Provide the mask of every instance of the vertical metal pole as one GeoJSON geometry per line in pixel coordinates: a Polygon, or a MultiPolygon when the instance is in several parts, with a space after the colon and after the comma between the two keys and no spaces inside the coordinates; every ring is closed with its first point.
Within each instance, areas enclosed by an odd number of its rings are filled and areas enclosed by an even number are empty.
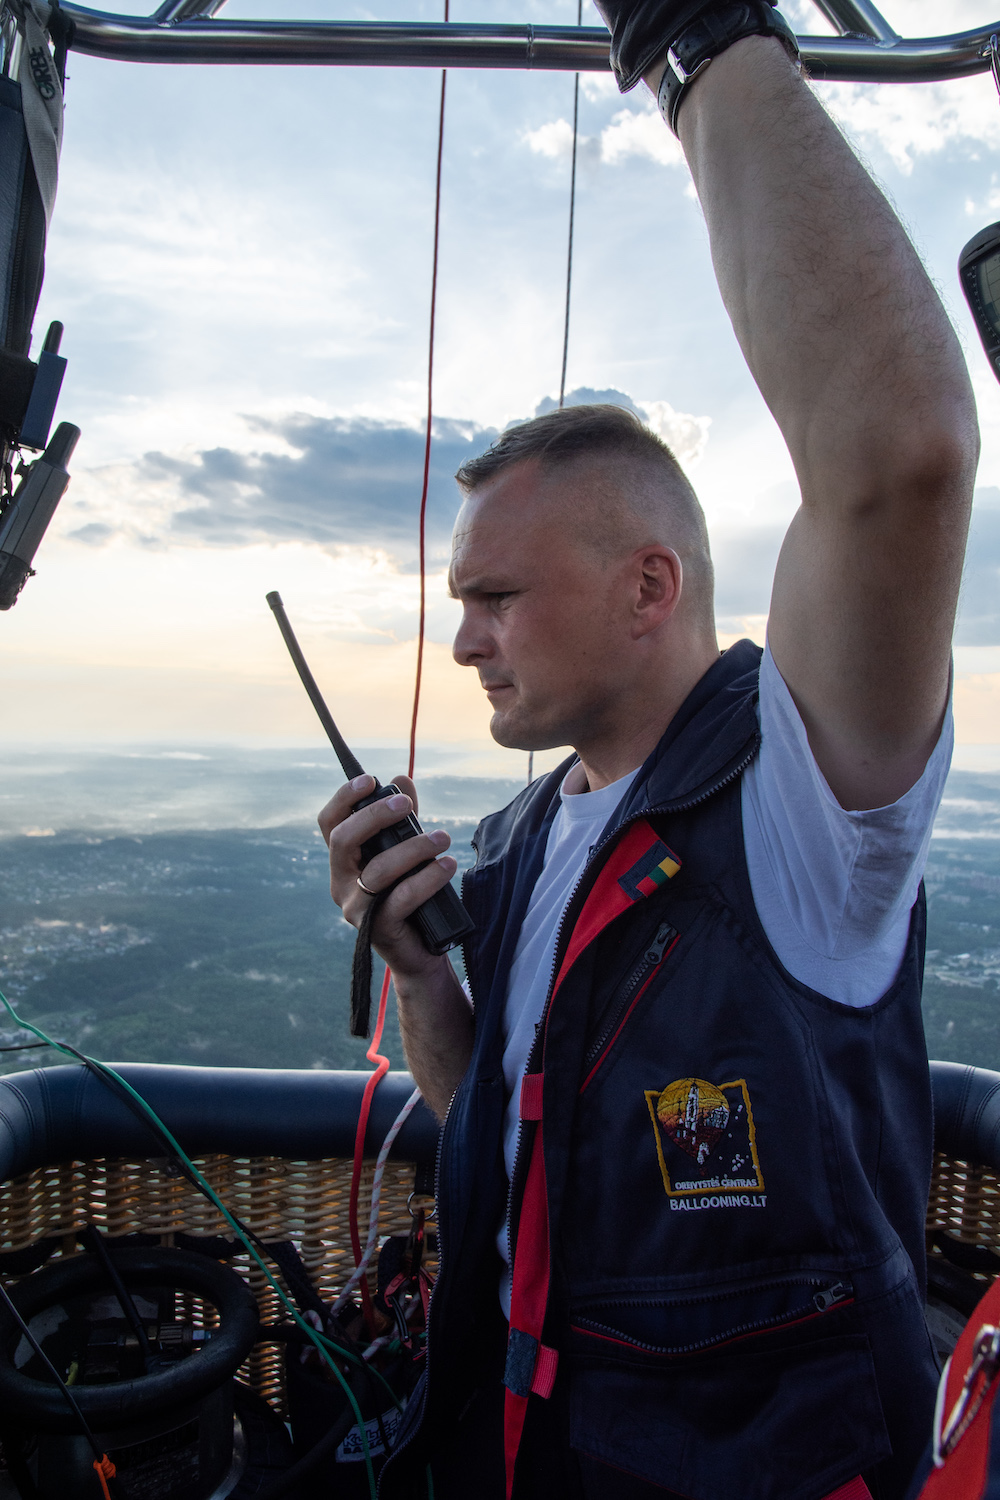
{"type": "MultiPolygon", "coordinates": [[[[559,398],[558,406],[561,410],[564,405],[568,356],[571,294],[577,158],[580,75],[578,71],[575,76],[574,89],[573,132],[571,166],[570,203],[569,214],[564,331],[559,398]]],[[[578,0],[577,26],[582,25],[582,0],[578,0]]]]}

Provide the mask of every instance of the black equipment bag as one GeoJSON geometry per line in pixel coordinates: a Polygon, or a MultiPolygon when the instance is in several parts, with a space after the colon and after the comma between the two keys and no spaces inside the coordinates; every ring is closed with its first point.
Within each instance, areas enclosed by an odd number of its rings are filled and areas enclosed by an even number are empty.
{"type": "MultiPolygon", "coordinates": [[[[32,324],[42,284],[46,235],[45,215],[28,143],[19,84],[9,77],[0,77],[0,265],[3,269],[0,287],[0,343],[6,354],[27,356],[32,324]]],[[[6,390],[0,390],[0,401],[6,407],[6,390]]]]}
{"type": "Polygon", "coordinates": [[[66,362],[58,353],[63,325],[52,323],[36,359],[29,358],[32,328],[43,280],[47,222],[53,205],[62,121],[62,93],[67,49],[72,39],[73,24],[58,7],[33,0],[5,0],[0,16],[3,69],[0,73],[0,610],[9,610],[32,571],[32,559],[69,479],[65,467],[80,431],[62,423],[50,442],[49,434],[66,362]],[[22,448],[44,451],[35,463],[13,465],[22,448]],[[17,58],[17,78],[11,64],[17,58]]]}

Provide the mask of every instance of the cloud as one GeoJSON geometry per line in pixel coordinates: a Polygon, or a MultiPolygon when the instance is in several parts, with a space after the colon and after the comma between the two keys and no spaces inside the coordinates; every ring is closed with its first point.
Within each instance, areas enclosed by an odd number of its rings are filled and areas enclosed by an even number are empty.
{"type": "MultiPolygon", "coordinates": [[[[685,160],[678,140],[666,127],[652,99],[637,97],[635,107],[627,106],[617,111],[596,137],[579,133],[577,150],[588,160],[596,159],[606,165],[615,166],[632,157],[650,161],[663,166],[685,166],[685,160]]],[[[570,120],[560,117],[523,132],[521,138],[533,153],[552,159],[568,158],[572,152],[573,132],[570,120]]],[[[595,93],[593,86],[584,85],[585,93],[594,100],[618,92],[612,79],[609,86],[595,93]]]]}
{"type": "Polygon", "coordinates": [[[605,73],[582,73],[580,81],[581,91],[585,99],[591,103],[603,102],[609,99],[620,99],[621,95],[614,75],[609,71],[605,73]]]}
{"type": "Polygon", "coordinates": [[[742,629],[738,622],[748,616],[767,615],[776,560],[786,528],[784,524],[775,523],[764,526],[747,527],[712,535],[712,548],[716,577],[716,615],[722,629],[742,629]]]}
{"type": "Polygon", "coordinates": [[[977,492],[973,514],[955,639],[958,646],[990,646],[1000,644],[1000,490],[992,487],[977,492]]]}
{"type": "Polygon", "coordinates": [[[523,131],[521,138],[533,153],[553,159],[569,156],[572,149],[573,133],[571,124],[563,117],[545,123],[536,129],[523,131]]]}
{"type": "MultiPolygon", "coordinates": [[[[723,628],[748,616],[767,614],[775,565],[786,528],[784,522],[713,533],[712,546],[716,572],[716,614],[723,628]]],[[[1000,489],[993,487],[977,491],[971,527],[955,639],[956,646],[1000,646],[1000,489]]]]}
{"type": "MultiPolygon", "coordinates": [[[[67,517],[68,539],[97,547],[118,535],[146,546],[199,545],[232,547],[293,542],[327,549],[361,548],[389,553],[405,573],[414,566],[424,455],[424,431],[415,426],[358,417],[324,417],[298,413],[278,420],[254,418],[250,431],[263,441],[255,451],[220,446],[191,453],[148,452],[138,463],[83,477],[67,517]]],[[[427,544],[433,567],[445,557],[460,497],[453,475],[462,463],[484,451],[497,437],[498,429],[444,417],[434,420],[427,516],[427,544]]],[[[667,402],[653,401],[641,407],[621,391],[578,388],[566,397],[568,405],[606,401],[635,411],[669,442],[682,462],[694,462],[704,449],[711,419],[675,411],[667,402]]],[[[555,399],[545,398],[535,409],[539,415],[556,407],[555,399]]]]}
{"type": "MultiPolygon", "coordinates": [[[[118,536],[154,548],[170,545],[243,547],[293,542],[341,555],[357,549],[369,553],[361,598],[339,594],[343,617],[334,622],[340,634],[390,640],[407,638],[412,624],[413,600],[399,598],[389,575],[410,575],[416,567],[416,534],[425,438],[417,427],[363,418],[297,416],[276,420],[254,419],[251,430],[264,441],[257,452],[220,447],[189,454],[154,453],[110,476],[89,476],[68,516],[67,539],[96,548],[118,536]]],[[[786,526],[784,519],[757,525],[713,527],[717,614],[722,627],[768,611],[774,567],[786,526]]],[[[1000,646],[1000,488],[977,491],[956,636],[958,646],[1000,646]]],[[[452,475],[462,462],[484,451],[497,436],[497,429],[439,417],[434,425],[428,511],[428,551],[432,573],[441,572],[460,498],[452,475]]],[[[695,465],[707,444],[711,418],[677,411],[665,401],[639,401],[616,389],[578,388],[568,393],[565,404],[610,403],[634,411],[670,445],[683,464],[695,465]]],[[[555,399],[547,396],[535,407],[537,416],[556,409],[555,399]]],[[[451,630],[450,618],[439,623],[445,637],[451,630]]]]}
{"type": "MultiPolygon", "coordinates": [[[[980,156],[983,151],[1000,148],[1000,116],[992,83],[987,77],[982,84],[961,80],[893,87],[856,83],[816,83],[817,91],[843,130],[867,152],[884,151],[903,174],[910,175],[918,159],[958,152],[980,156]]],[[[642,90],[620,106],[594,136],[580,133],[577,148],[588,158],[613,167],[635,158],[668,167],[684,166],[684,157],[678,139],[665,127],[653,99],[642,90]]],[[[552,159],[569,158],[573,134],[570,120],[561,116],[522,133],[521,138],[533,153],[552,159]]],[[[597,75],[582,79],[583,96],[591,104],[607,108],[619,98],[613,78],[597,75]]],[[[821,23],[807,28],[812,34],[831,30],[821,23]]],[[[814,11],[812,22],[821,22],[814,11]]]]}
{"type": "Polygon", "coordinates": [[[114,528],[104,523],[88,523],[68,533],[72,539],[93,546],[98,546],[109,540],[114,534],[114,528]]]}
{"type": "MultiPolygon", "coordinates": [[[[712,417],[678,412],[667,402],[658,400],[635,401],[628,395],[614,388],[601,390],[581,386],[565,396],[564,406],[599,403],[617,405],[634,412],[668,445],[681,463],[690,466],[696,463],[705,451],[712,417]]],[[[535,415],[541,415],[557,408],[557,401],[547,396],[537,406],[535,415]]]]}
{"type": "Polygon", "coordinates": [[[711,416],[697,416],[677,411],[665,401],[645,401],[639,411],[648,424],[668,445],[683,464],[693,466],[702,457],[708,442],[709,430],[712,420],[711,416]]]}
{"type": "Polygon", "coordinates": [[[982,83],[966,80],[891,87],[870,84],[838,83],[816,85],[821,97],[846,134],[860,142],[866,150],[883,149],[902,173],[909,176],[918,158],[954,152],[955,148],[978,155],[1000,147],[1000,115],[992,82],[987,74],[982,83]]]}
{"type": "Polygon", "coordinates": [[[679,141],[665,126],[657,108],[651,99],[638,110],[626,108],[615,114],[611,122],[602,130],[600,138],[600,153],[602,162],[613,166],[633,156],[664,166],[685,166],[685,159],[679,141]]]}
{"type": "MultiPolygon", "coordinates": [[[[253,426],[268,439],[282,441],[284,449],[245,452],[223,447],[202,451],[190,457],[158,453],[147,454],[138,467],[140,480],[171,481],[179,503],[166,528],[165,540],[230,546],[266,542],[298,541],[328,547],[357,546],[383,548],[408,559],[414,548],[424,463],[424,433],[415,427],[366,419],[328,418],[297,414],[279,421],[259,420],[253,426]]],[[[483,451],[497,435],[496,430],[440,417],[434,424],[427,516],[427,538],[432,554],[446,547],[460,499],[453,475],[461,463],[483,451]]]]}

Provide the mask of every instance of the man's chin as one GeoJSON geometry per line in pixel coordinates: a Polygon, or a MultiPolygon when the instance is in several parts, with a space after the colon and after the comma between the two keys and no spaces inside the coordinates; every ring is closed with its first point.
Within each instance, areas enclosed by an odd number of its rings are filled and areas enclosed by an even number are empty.
{"type": "Polygon", "coordinates": [[[524,743],[524,737],[521,728],[512,722],[510,716],[496,711],[491,716],[490,727],[490,733],[495,742],[504,748],[526,750],[530,747],[524,743]]]}
{"type": "Polygon", "coordinates": [[[504,713],[498,710],[493,713],[490,724],[490,733],[495,742],[505,748],[527,752],[540,751],[562,745],[564,741],[547,734],[537,726],[529,726],[512,713],[504,713]]]}

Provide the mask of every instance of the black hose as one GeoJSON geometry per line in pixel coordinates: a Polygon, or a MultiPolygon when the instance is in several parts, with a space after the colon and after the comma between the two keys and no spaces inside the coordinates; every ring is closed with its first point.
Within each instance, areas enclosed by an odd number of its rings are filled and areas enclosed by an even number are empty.
{"type": "Polygon", "coordinates": [[[79,1238],[99,1259],[111,1284],[124,1316],[136,1336],[147,1373],[158,1367],[159,1362],[153,1353],[145,1325],[127,1288],[104,1243],[103,1238],[94,1224],[88,1224],[79,1238]]]}
{"type": "Polygon", "coordinates": [[[28,1321],[19,1311],[0,1280],[0,1297],[33,1351],[48,1371],[88,1442],[98,1462],[102,1461],[104,1454],[73,1393],[44,1350],[32,1331],[28,1321]]]}
{"type": "Polygon", "coordinates": [[[22,1500],[44,1500],[31,1475],[26,1456],[24,1440],[19,1432],[12,1427],[5,1427],[0,1433],[8,1473],[22,1500]]]}
{"type": "Polygon", "coordinates": [[[28,1324],[32,1317],[67,1298],[106,1288],[104,1269],[94,1256],[68,1257],[21,1281],[10,1298],[0,1282],[0,1324],[0,1406],[7,1421],[19,1421],[49,1433],[70,1433],[82,1429],[84,1418],[95,1431],[114,1429],[197,1399],[230,1380],[257,1340],[259,1321],[257,1306],[245,1281],[232,1270],[202,1256],[169,1247],[116,1252],[114,1261],[127,1286],[135,1288],[172,1286],[195,1294],[217,1309],[220,1327],[201,1345],[196,1357],[171,1362],[141,1377],[77,1386],[60,1390],[14,1366],[10,1351],[15,1326],[28,1324]]]}
{"type": "Polygon", "coordinates": [[[301,1480],[311,1473],[322,1460],[336,1448],[355,1424],[355,1413],[349,1405],[329,1430],[301,1459],[256,1492],[254,1500],[277,1500],[286,1495],[301,1480]]]}

